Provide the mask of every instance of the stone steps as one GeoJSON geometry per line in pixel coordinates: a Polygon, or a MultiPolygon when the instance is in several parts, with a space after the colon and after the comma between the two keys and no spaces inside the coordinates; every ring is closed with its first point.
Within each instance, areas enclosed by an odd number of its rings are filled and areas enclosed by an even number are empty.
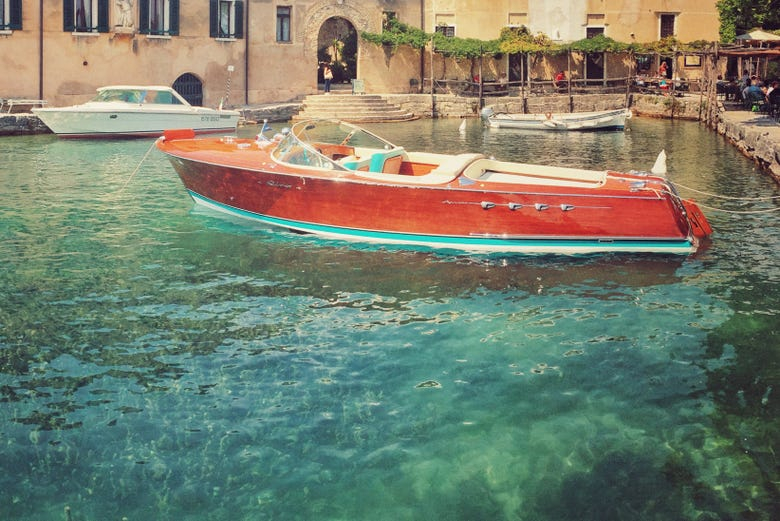
{"type": "Polygon", "coordinates": [[[414,114],[404,110],[399,106],[388,102],[385,98],[379,95],[365,95],[335,94],[325,95],[312,95],[304,98],[301,111],[291,119],[296,120],[323,118],[331,118],[356,123],[408,121],[418,118],[414,114]]]}

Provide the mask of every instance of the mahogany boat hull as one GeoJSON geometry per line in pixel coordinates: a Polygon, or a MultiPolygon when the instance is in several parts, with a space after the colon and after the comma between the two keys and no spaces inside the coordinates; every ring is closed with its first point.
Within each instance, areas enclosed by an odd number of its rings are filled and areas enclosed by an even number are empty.
{"type": "MultiPolygon", "coordinates": [[[[601,252],[635,252],[692,253],[708,233],[705,227],[692,223],[688,215],[695,207],[694,203],[680,201],[665,179],[629,174],[614,174],[598,187],[536,184],[530,185],[483,181],[460,174],[443,183],[422,185],[404,181],[407,175],[371,177],[368,173],[347,171],[323,172],[281,163],[249,142],[236,141],[233,148],[202,140],[200,146],[177,148],[177,140],[158,141],[159,148],[170,155],[171,163],[195,202],[216,210],[297,231],[333,238],[464,251],[574,254],[601,252]]],[[[699,211],[697,218],[705,219],[699,211]]]]}

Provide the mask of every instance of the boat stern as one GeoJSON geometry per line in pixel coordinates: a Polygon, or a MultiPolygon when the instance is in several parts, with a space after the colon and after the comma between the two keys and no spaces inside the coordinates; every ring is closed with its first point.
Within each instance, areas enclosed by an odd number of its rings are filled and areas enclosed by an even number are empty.
{"type": "Polygon", "coordinates": [[[710,236],[713,231],[703,212],[701,210],[696,203],[690,200],[682,200],[693,235],[700,240],[704,239],[710,236]]]}

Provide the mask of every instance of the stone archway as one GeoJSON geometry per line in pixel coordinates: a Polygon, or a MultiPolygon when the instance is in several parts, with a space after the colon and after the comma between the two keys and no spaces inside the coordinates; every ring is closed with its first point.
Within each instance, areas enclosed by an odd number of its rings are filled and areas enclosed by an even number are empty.
{"type": "Polygon", "coordinates": [[[357,31],[349,20],[339,17],[328,18],[321,26],[318,34],[317,57],[319,63],[328,63],[332,69],[334,83],[347,83],[357,77],[357,59],[358,37],[357,31]]]}
{"type": "Polygon", "coordinates": [[[307,11],[304,21],[297,36],[304,44],[304,55],[313,62],[316,62],[321,27],[331,18],[340,18],[349,22],[358,34],[362,31],[377,33],[381,31],[381,16],[373,15],[375,10],[366,10],[339,2],[335,4],[330,0],[322,0],[312,5],[307,11]]]}

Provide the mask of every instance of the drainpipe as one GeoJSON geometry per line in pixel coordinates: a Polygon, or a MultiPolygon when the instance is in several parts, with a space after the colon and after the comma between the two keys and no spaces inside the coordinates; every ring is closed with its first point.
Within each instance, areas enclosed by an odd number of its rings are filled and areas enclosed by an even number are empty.
{"type": "Polygon", "coordinates": [[[249,81],[249,42],[250,36],[249,31],[250,25],[249,11],[251,2],[247,1],[245,4],[244,18],[245,28],[245,63],[244,67],[245,99],[244,103],[246,107],[249,103],[248,99],[249,81]]]}
{"type": "Polygon", "coordinates": [[[38,99],[44,99],[43,94],[43,44],[44,40],[43,35],[44,11],[43,6],[43,0],[39,0],[39,55],[38,59],[39,63],[38,65],[39,71],[38,70],[39,77],[38,84],[38,99]]]}
{"type": "MultiPolygon", "coordinates": [[[[425,72],[424,69],[424,49],[421,49],[420,54],[420,92],[424,91],[423,90],[425,72]]],[[[423,32],[425,29],[425,0],[420,0],[420,28],[423,32]]],[[[432,77],[430,81],[433,81],[432,77]]]]}

